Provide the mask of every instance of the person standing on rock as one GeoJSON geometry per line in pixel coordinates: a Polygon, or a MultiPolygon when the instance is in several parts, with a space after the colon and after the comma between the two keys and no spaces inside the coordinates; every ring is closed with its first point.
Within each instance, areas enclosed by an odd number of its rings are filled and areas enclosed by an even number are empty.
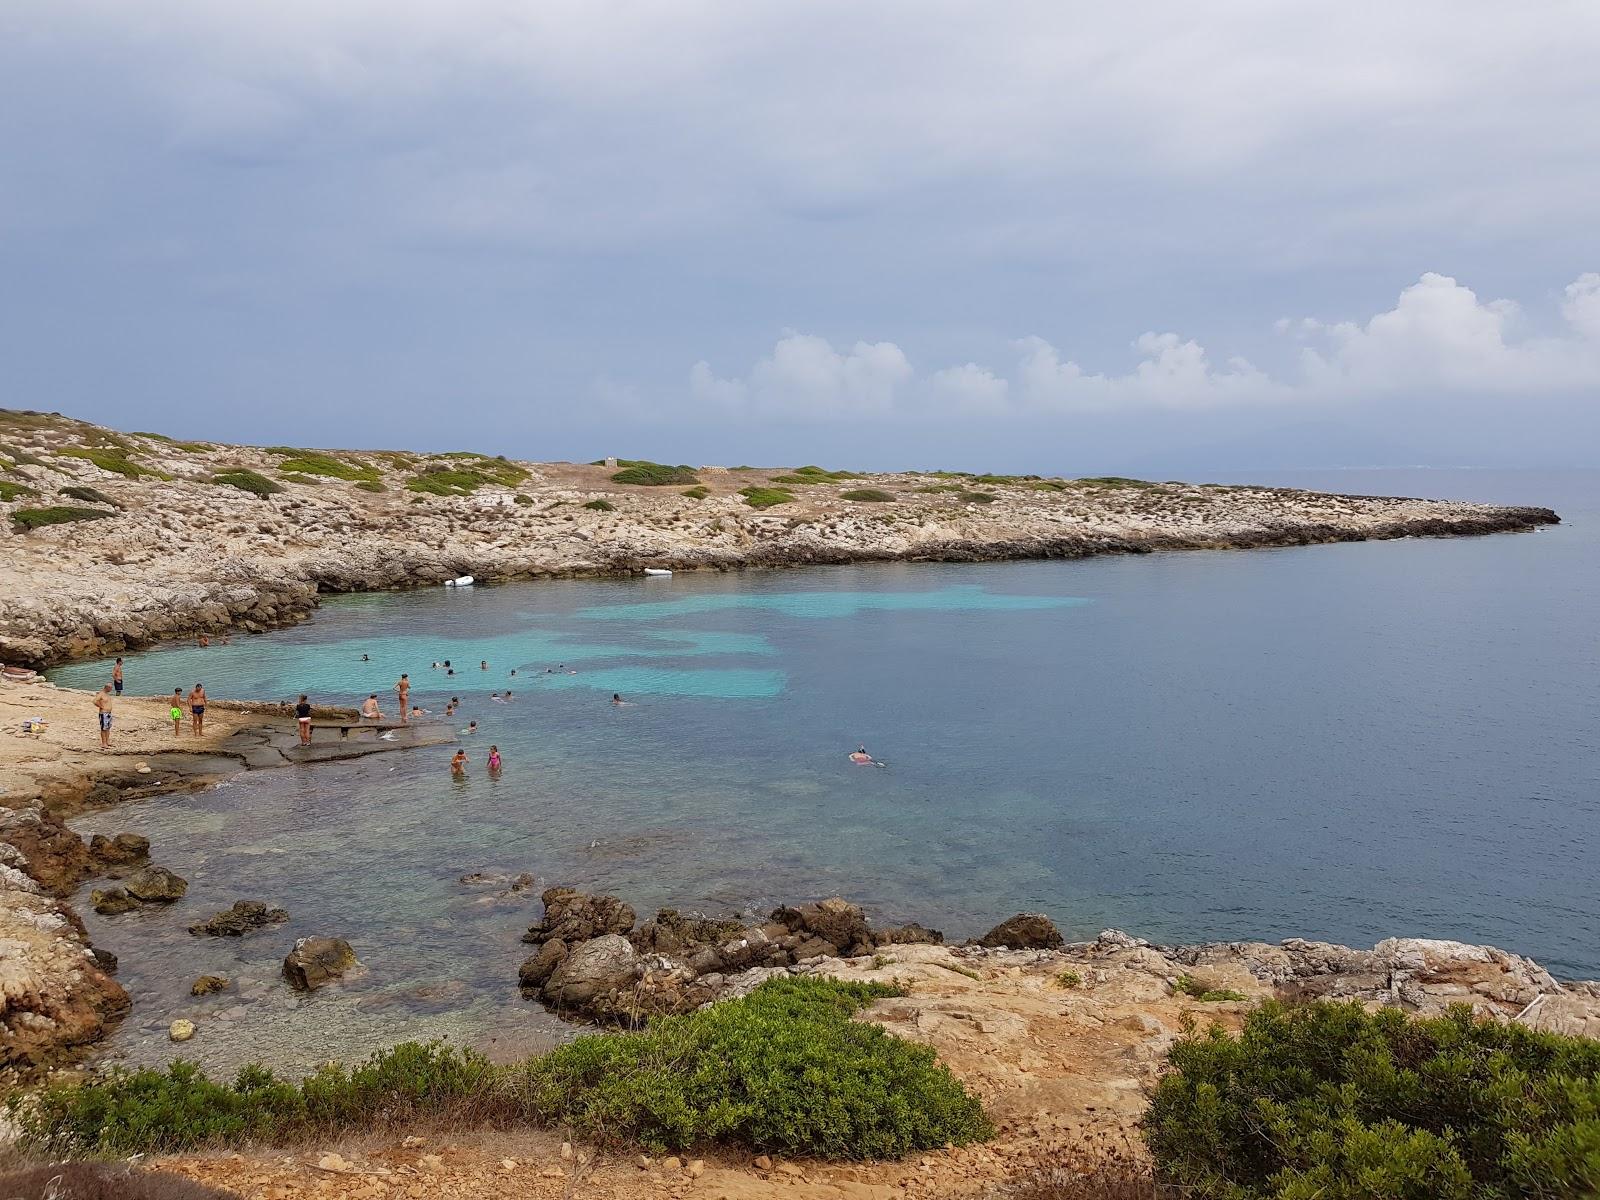
{"type": "Polygon", "coordinates": [[[396,685],[401,722],[406,723],[409,719],[409,693],[411,686],[408,673],[402,673],[396,685]]]}
{"type": "Polygon", "coordinates": [[[115,695],[121,696],[124,686],[124,673],[122,656],[118,656],[115,660],[112,675],[112,682],[115,695]]]}
{"type": "Polygon", "coordinates": [[[295,708],[300,744],[303,748],[311,746],[312,720],[312,709],[306,694],[301,694],[295,708]]]}
{"type": "Polygon", "coordinates": [[[204,720],[207,699],[203,684],[197,682],[188,697],[189,707],[192,719],[192,733],[196,736],[203,736],[204,720]]]}
{"type": "Polygon", "coordinates": [[[113,717],[114,700],[113,685],[108,682],[95,697],[95,706],[97,710],[100,742],[100,748],[105,751],[110,749],[110,739],[113,717]]]}
{"type": "Polygon", "coordinates": [[[181,727],[183,715],[183,694],[181,688],[174,688],[169,714],[174,726],[174,738],[181,737],[181,727]]]}

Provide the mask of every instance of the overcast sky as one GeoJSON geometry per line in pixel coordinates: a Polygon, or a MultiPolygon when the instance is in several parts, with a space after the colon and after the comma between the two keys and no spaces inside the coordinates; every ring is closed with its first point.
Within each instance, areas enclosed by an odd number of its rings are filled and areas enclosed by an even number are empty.
{"type": "Polygon", "coordinates": [[[58,410],[128,428],[268,443],[476,448],[534,458],[645,457],[682,461],[957,467],[1078,472],[1381,464],[1600,465],[1600,5],[1593,0],[1286,3],[1281,0],[1008,3],[517,0],[6,0],[0,3],[0,405],[58,410]]]}

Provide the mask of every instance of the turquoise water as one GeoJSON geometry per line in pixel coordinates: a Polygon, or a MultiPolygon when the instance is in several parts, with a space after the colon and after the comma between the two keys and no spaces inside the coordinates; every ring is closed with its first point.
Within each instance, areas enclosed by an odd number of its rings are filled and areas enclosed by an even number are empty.
{"type": "MultiPolygon", "coordinates": [[[[1538,534],[1042,563],[856,567],[628,581],[572,581],[331,599],[307,625],[207,648],[175,647],[126,657],[130,689],[155,694],[203,681],[211,695],[355,702],[373,690],[390,706],[400,670],[432,712],[457,695],[472,767],[465,781],[448,776],[449,747],[246,776],[213,793],[152,799],[83,825],[148,833],[161,860],[192,880],[180,911],[92,921],[96,939],[123,953],[146,1032],[126,1035],[129,1054],[168,1054],[155,1029],[186,1010],[189,978],[223,966],[267,980],[294,935],[343,932],[370,967],[363,981],[310,1002],[352,1045],[437,1027],[513,1046],[555,1028],[516,998],[517,937],[537,913],[536,892],[492,902],[457,877],[487,868],[620,893],[637,905],[760,911],[776,902],[840,892],[887,920],[917,919],[964,937],[1019,909],[1045,908],[1072,935],[1115,925],[1158,939],[1315,937],[1362,945],[1397,933],[1497,942],[1569,975],[1600,976],[1596,854],[1600,847],[1600,649],[1592,599],[1600,582],[1600,489],[1594,476],[1495,476],[1431,472],[1419,478],[1344,474],[1307,484],[1398,494],[1450,494],[1553,505],[1569,522],[1538,534]],[[292,926],[221,948],[189,940],[182,927],[244,895],[280,901],[295,915],[292,926]],[[846,761],[858,742],[891,765],[878,771],[846,761]],[[492,742],[507,761],[499,779],[481,765],[492,742]]],[[[286,1018],[269,1002],[234,1013],[238,1041],[267,1038],[286,1018]]],[[[96,684],[106,665],[85,663],[54,673],[63,683],[96,684]]],[[[231,1043],[214,1027],[191,1047],[228,1058],[231,1043]]]]}

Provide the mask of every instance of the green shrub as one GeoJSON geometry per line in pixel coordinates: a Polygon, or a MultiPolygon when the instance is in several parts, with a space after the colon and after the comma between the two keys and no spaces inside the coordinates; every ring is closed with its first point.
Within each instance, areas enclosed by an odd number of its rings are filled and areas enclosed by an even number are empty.
{"type": "Polygon", "coordinates": [[[610,476],[613,483],[649,486],[662,486],[682,484],[697,484],[699,480],[693,468],[686,465],[670,466],[642,460],[618,460],[623,468],[610,476]]]}
{"type": "Polygon", "coordinates": [[[193,1064],[178,1060],[166,1070],[114,1071],[103,1079],[79,1085],[58,1083],[42,1090],[32,1104],[13,1098],[9,1104],[28,1148],[45,1153],[115,1155],[168,1152],[213,1145],[302,1140],[345,1128],[392,1125],[459,1106],[474,1097],[493,1096],[496,1071],[482,1055],[433,1044],[406,1043],[377,1054],[353,1070],[329,1065],[297,1084],[286,1083],[261,1066],[246,1066],[230,1086],[212,1082],[193,1064]]]}
{"type": "Polygon", "coordinates": [[[211,482],[217,485],[234,487],[263,498],[270,495],[282,492],[283,488],[276,482],[252,470],[240,468],[219,472],[213,475],[211,482]]]}
{"type": "Polygon", "coordinates": [[[88,461],[100,469],[134,479],[146,476],[167,480],[172,477],[156,469],[137,462],[129,457],[125,450],[118,448],[96,448],[74,447],[53,452],[58,457],[74,458],[88,461]]]}
{"type": "Polygon", "coordinates": [[[637,1143],[657,1151],[731,1142],[753,1150],[846,1159],[883,1158],[986,1138],[992,1132],[979,1104],[937,1060],[931,1048],[898,1039],[877,1026],[850,1020],[852,1014],[874,999],[903,993],[885,985],[844,983],[813,977],[771,979],[746,997],[717,1004],[688,1015],[657,1020],[644,1032],[584,1037],[528,1064],[518,1083],[530,1115],[604,1141],[637,1143]]]}
{"type": "Polygon", "coordinates": [[[69,485],[59,489],[58,494],[74,499],[110,507],[117,507],[116,502],[95,488],[78,485],[69,485]]]}
{"type": "Polygon", "coordinates": [[[278,477],[284,481],[303,485],[320,486],[323,481],[316,476],[292,472],[286,472],[278,477]]]}
{"type": "Polygon", "coordinates": [[[19,509],[11,514],[11,519],[19,530],[26,531],[50,525],[92,520],[113,517],[115,513],[103,510],[68,506],[54,506],[40,509],[19,509]]]}
{"type": "Polygon", "coordinates": [[[1140,489],[1158,487],[1159,485],[1148,481],[1126,477],[1107,476],[1103,477],[1082,477],[1076,482],[1107,488],[1123,488],[1140,489]]]}
{"type": "Polygon", "coordinates": [[[36,490],[23,484],[6,480],[0,480],[0,502],[10,502],[21,496],[36,495],[36,490]]]}
{"type": "Polygon", "coordinates": [[[1216,1028],[1184,1037],[1168,1055],[1173,1070],[1158,1085],[1144,1123],[1146,1140],[1162,1177],[1194,1196],[1219,1200],[1355,1200],[1378,1196],[1395,1200],[1495,1200],[1500,1197],[1592,1197],[1600,1187],[1600,1041],[1533,1031],[1517,1024],[1476,1019],[1465,1005],[1443,1017],[1423,1021],[1390,1009],[1368,1014],[1358,1003],[1323,1002],[1292,1009],[1270,1001],[1250,1013],[1238,1038],[1216,1028]]]}
{"type": "Polygon", "coordinates": [[[280,456],[279,469],[287,474],[333,478],[348,481],[376,481],[380,478],[377,468],[362,462],[351,462],[322,452],[285,447],[270,447],[267,452],[280,456]]]}
{"type": "Polygon", "coordinates": [[[281,1144],[312,1140],[352,1129],[368,1131],[438,1116],[501,1125],[519,1121],[562,1126],[605,1142],[637,1144],[658,1150],[728,1142],[752,1149],[850,1159],[888,1157],[986,1138],[993,1132],[979,1104],[936,1059],[933,1050],[849,1018],[875,998],[903,994],[893,987],[803,977],[773,979],[751,994],[680,1017],[659,1018],[645,1032],[592,1034],[519,1066],[496,1068],[476,1053],[410,1042],[378,1054],[353,1071],[329,1066],[293,1085],[260,1066],[245,1067],[230,1085],[213,1082],[186,1061],[164,1070],[118,1070],[90,1083],[54,1083],[29,1099],[14,1093],[7,1106],[26,1150],[49,1155],[155,1154],[249,1142],[281,1144]]]}
{"type": "Polygon", "coordinates": [[[1070,990],[1080,988],[1083,982],[1081,974],[1074,970],[1066,969],[1057,973],[1054,977],[1055,983],[1061,988],[1070,990]]]}
{"type": "Polygon", "coordinates": [[[361,480],[354,484],[356,489],[371,493],[383,493],[388,490],[383,483],[377,480],[361,480]]]}
{"type": "Polygon", "coordinates": [[[456,464],[431,467],[407,480],[406,489],[416,492],[444,496],[470,495],[485,485],[515,486],[528,478],[528,471],[512,464],[475,457],[472,467],[456,464]]]}
{"type": "Polygon", "coordinates": [[[612,502],[604,499],[595,499],[585,503],[582,507],[586,509],[603,512],[611,512],[615,511],[616,507],[612,502]]]}
{"type": "Polygon", "coordinates": [[[524,507],[533,506],[535,502],[532,497],[525,494],[517,493],[514,498],[514,504],[524,507]]]}
{"type": "Polygon", "coordinates": [[[681,493],[683,496],[697,500],[706,498],[711,494],[710,489],[703,485],[697,485],[697,486],[686,489],[681,493]]]}
{"type": "Polygon", "coordinates": [[[977,491],[962,490],[957,493],[957,498],[964,503],[979,504],[989,504],[998,500],[998,496],[992,493],[977,491]]]}
{"type": "Polygon", "coordinates": [[[745,499],[745,503],[754,508],[763,509],[791,502],[796,498],[791,491],[778,488],[752,486],[740,489],[740,493],[745,499]]]}
{"type": "Polygon", "coordinates": [[[1245,994],[1233,989],[1210,989],[1192,976],[1185,974],[1178,977],[1173,986],[1176,991],[1203,1002],[1245,1001],[1249,998],[1245,994]]]}
{"type": "Polygon", "coordinates": [[[895,501],[896,497],[893,493],[880,489],[872,488],[844,490],[840,494],[842,499],[858,502],[879,503],[895,501]]]}

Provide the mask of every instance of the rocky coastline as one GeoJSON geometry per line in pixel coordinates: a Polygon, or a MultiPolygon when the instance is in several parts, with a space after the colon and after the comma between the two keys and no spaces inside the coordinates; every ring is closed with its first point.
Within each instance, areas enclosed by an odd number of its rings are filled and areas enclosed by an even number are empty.
{"type": "Polygon", "coordinates": [[[157,435],[120,433],[57,415],[0,411],[0,663],[33,669],[199,634],[260,631],[305,619],[325,594],[434,586],[466,574],[482,582],[637,574],[645,568],[722,571],[839,564],[1057,559],[1184,550],[1288,547],[1332,542],[1519,532],[1560,521],[1548,508],[1316,493],[1269,487],[938,472],[856,473],[814,468],[681,467],[519,462],[464,452],[436,455],[388,451],[320,451],[177,442],[157,435]]]}

